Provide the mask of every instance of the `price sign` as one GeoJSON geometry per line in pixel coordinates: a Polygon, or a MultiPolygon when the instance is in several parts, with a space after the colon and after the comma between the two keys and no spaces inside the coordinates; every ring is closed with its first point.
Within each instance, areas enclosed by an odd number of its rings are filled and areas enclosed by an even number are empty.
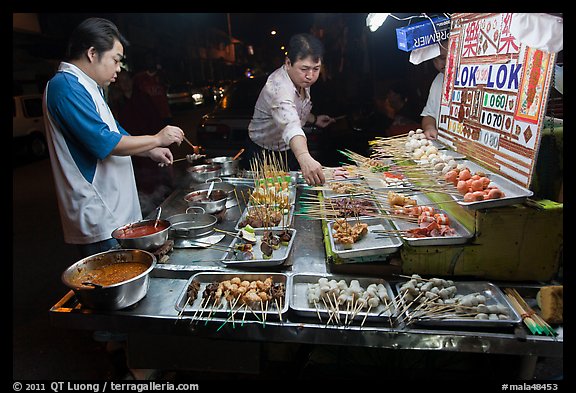
{"type": "Polygon", "coordinates": [[[494,112],[486,111],[484,110],[481,115],[480,121],[482,125],[492,128],[499,129],[501,129],[504,122],[504,120],[505,116],[502,114],[494,112]]]}
{"type": "Polygon", "coordinates": [[[484,108],[487,108],[501,110],[506,110],[507,98],[507,94],[497,94],[489,92],[484,92],[483,105],[484,108]]]}
{"type": "Polygon", "coordinates": [[[480,130],[480,135],[479,142],[493,149],[498,149],[499,143],[499,139],[500,135],[497,133],[493,132],[483,129],[480,130]]]}

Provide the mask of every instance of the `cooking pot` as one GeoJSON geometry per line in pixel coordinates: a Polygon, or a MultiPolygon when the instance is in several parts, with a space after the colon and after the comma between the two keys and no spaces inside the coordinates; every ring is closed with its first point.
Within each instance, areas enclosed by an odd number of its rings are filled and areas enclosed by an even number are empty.
{"type": "Polygon", "coordinates": [[[208,198],[208,190],[198,190],[187,193],[184,197],[184,200],[192,207],[200,207],[204,209],[205,213],[212,214],[220,212],[225,209],[228,195],[224,190],[218,189],[217,190],[215,185],[208,198]]]}
{"type": "Polygon", "coordinates": [[[128,224],[118,228],[112,232],[111,236],[116,239],[122,248],[133,249],[139,249],[149,251],[155,250],[165,244],[168,239],[169,231],[171,224],[168,220],[159,219],[157,225],[155,219],[147,219],[128,224]]]}
{"type": "Polygon", "coordinates": [[[137,249],[120,249],[111,250],[89,256],[78,261],[66,269],[61,276],[62,282],[68,287],[73,290],[81,304],[86,307],[96,309],[118,310],[133,305],[146,296],[149,286],[149,274],[154,268],[156,264],[156,257],[150,252],[137,249]],[[99,270],[108,265],[131,262],[137,262],[145,265],[147,270],[129,279],[105,286],[85,282],[82,278],[86,273],[99,270]]]}
{"type": "Polygon", "coordinates": [[[204,209],[200,207],[189,207],[186,211],[186,213],[178,214],[168,217],[167,220],[171,222],[170,234],[174,237],[182,237],[186,238],[190,237],[194,238],[206,236],[214,231],[214,226],[217,222],[217,218],[213,215],[205,213],[204,209]],[[189,213],[189,210],[198,210],[202,213],[189,213]]]}
{"type": "Polygon", "coordinates": [[[205,183],[195,184],[190,184],[190,190],[193,191],[204,190],[208,190],[213,182],[214,182],[213,190],[220,190],[224,191],[227,195],[228,200],[235,200],[235,195],[234,191],[236,187],[231,184],[226,182],[223,182],[221,178],[208,178],[205,183]]]}
{"type": "Polygon", "coordinates": [[[200,165],[191,166],[186,169],[190,175],[193,181],[197,183],[204,183],[208,179],[220,176],[221,172],[222,166],[217,164],[204,164],[200,165]]]}
{"type": "Polygon", "coordinates": [[[221,165],[221,171],[220,176],[228,176],[235,175],[239,170],[239,163],[241,158],[234,160],[233,157],[222,156],[218,157],[210,158],[205,158],[204,161],[208,164],[217,165],[221,165]]]}

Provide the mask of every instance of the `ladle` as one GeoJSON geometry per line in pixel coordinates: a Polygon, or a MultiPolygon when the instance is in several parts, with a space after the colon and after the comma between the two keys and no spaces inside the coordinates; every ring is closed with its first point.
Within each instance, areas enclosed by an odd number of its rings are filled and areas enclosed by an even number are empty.
{"type": "Polygon", "coordinates": [[[213,180],[210,184],[206,197],[206,199],[209,199],[211,193],[214,187],[214,183],[215,183],[213,180]]]}
{"type": "Polygon", "coordinates": [[[235,161],[245,150],[243,147],[233,158],[232,160],[235,161]]]}
{"type": "Polygon", "coordinates": [[[160,205],[157,209],[157,213],[154,225],[154,228],[156,228],[160,218],[161,212],[161,207],[160,205]]]}

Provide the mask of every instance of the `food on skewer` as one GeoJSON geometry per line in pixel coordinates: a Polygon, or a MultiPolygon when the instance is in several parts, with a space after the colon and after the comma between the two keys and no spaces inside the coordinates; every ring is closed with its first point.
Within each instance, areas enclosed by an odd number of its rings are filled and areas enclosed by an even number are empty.
{"type": "Polygon", "coordinates": [[[187,291],[188,301],[189,303],[193,303],[197,297],[200,287],[200,282],[196,280],[192,280],[192,281],[189,285],[187,291]]]}
{"type": "MultiPolygon", "coordinates": [[[[385,308],[381,311],[385,311],[393,304],[386,288],[383,283],[370,283],[366,289],[361,286],[358,280],[354,279],[350,281],[350,286],[346,281],[342,279],[338,281],[324,277],[320,277],[316,283],[309,283],[307,289],[306,295],[308,303],[313,304],[317,310],[323,305],[330,315],[329,320],[341,324],[349,324],[361,310],[367,309],[367,313],[383,304],[385,308]],[[343,323],[339,315],[341,313],[346,313],[346,317],[343,323]]],[[[319,312],[318,316],[321,321],[319,312]]]]}
{"type": "Polygon", "coordinates": [[[288,246],[289,243],[292,237],[292,233],[291,232],[287,230],[283,230],[279,235],[280,241],[281,241],[281,245],[288,246]]]}
{"type": "Polygon", "coordinates": [[[240,230],[240,234],[239,235],[242,239],[251,244],[255,245],[257,241],[256,236],[254,232],[254,228],[250,225],[246,225],[240,230]]]}
{"type": "Polygon", "coordinates": [[[390,205],[390,206],[395,207],[413,206],[417,205],[417,201],[413,199],[392,191],[388,191],[388,201],[390,205]]]}
{"type": "Polygon", "coordinates": [[[346,219],[336,219],[333,228],[333,233],[334,241],[341,244],[345,247],[351,247],[354,243],[358,241],[368,233],[368,224],[359,222],[355,222],[352,226],[346,219]]]}
{"type": "Polygon", "coordinates": [[[260,249],[262,253],[263,258],[266,259],[270,259],[273,253],[274,249],[274,248],[265,241],[262,241],[261,244],[260,249]]]}
{"type": "Polygon", "coordinates": [[[279,209],[273,206],[260,205],[256,206],[252,206],[248,207],[246,216],[244,218],[239,224],[241,227],[249,225],[254,228],[259,228],[266,227],[275,226],[279,225],[282,221],[284,214],[284,209],[279,209]]]}
{"type": "Polygon", "coordinates": [[[276,250],[280,248],[280,237],[272,232],[273,231],[264,231],[261,241],[266,243],[272,247],[272,249],[276,250]]]}
{"type": "Polygon", "coordinates": [[[240,261],[244,261],[253,260],[256,258],[251,250],[246,250],[244,251],[239,252],[241,253],[236,254],[236,260],[240,261]]]}
{"type": "Polygon", "coordinates": [[[336,216],[346,218],[350,217],[367,216],[376,214],[378,211],[373,200],[365,198],[354,198],[344,197],[342,198],[333,198],[325,199],[326,208],[327,210],[336,212],[336,216]]]}
{"type": "Polygon", "coordinates": [[[238,243],[234,244],[234,249],[237,250],[244,252],[252,251],[253,244],[252,243],[248,243],[236,242],[238,243]]]}
{"type": "Polygon", "coordinates": [[[507,306],[498,302],[491,304],[484,294],[479,293],[457,294],[457,287],[453,281],[439,278],[424,279],[419,274],[413,274],[408,281],[401,285],[399,289],[400,299],[404,305],[402,313],[407,312],[408,325],[418,319],[432,319],[463,318],[495,320],[510,320],[510,311],[507,306]]]}

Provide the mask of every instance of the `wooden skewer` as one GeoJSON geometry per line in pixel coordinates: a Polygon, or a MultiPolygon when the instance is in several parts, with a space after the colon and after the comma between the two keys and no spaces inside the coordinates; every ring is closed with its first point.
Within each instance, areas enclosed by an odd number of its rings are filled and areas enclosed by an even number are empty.
{"type": "Polygon", "coordinates": [[[194,152],[198,151],[197,150],[197,146],[196,146],[189,141],[185,136],[183,136],[183,140],[189,145],[191,146],[194,152]]]}

